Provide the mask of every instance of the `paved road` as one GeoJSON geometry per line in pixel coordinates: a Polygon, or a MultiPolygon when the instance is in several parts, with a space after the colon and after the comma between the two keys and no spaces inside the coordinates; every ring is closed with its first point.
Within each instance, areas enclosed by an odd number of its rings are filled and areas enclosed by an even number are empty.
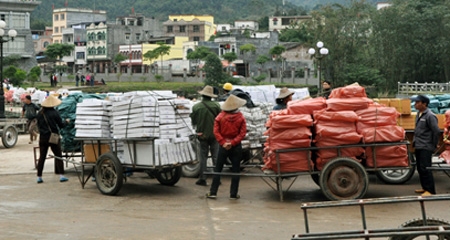
{"type": "MultiPolygon", "coordinates": [[[[234,201],[228,199],[229,179],[224,177],[217,200],[204,199],[204,195],[209,188],[195,185],[195,179],[184,178],[174,187],[163,186],[143,173],[136,173],[125,183],[118,196],[104,196],[98,191],[94,182],[89,182],[83,190],[75,172],[69,167],[66,175],[71,179],[65,183],[60,183],[57,176],[53,174],[53,160],[48,160],[45,167],[43,184],[37,184],[33,162],[32,145],[27,144],[27,135],[21,135],[17,146],[11,150],[0,147],[0,239],[218,239],[289,239],[294,233],[304,233],[304,225],[303,214],[300,208],[302,202],[326,201],[320,190],[308,176],[303,176],[294,183],[291,190],[285,196],[285,202],[279,202],[277,193],[270,189],[260,178],[242,178],[240,186],[241,199],[234,201]]],[[[358,208],[314,209],[309,215],[312,232],[355,230],[361,228],[360,212],[358,208]]],[[[393,205],[381,205],[370,207],[366,210],[369,228],[393,228],[410,219],[420,217],[420,210],[418,202],[393,205]]],[[[417,176],[404,185],[385,185],[371,175],[369,190],[364,198],[372,198],[414,195],[413,190],[419,186],[417,176]]],[[[450,221],[450,201],[427,203],[427,215],[450,221]]],[[[439,194],[450,194],[450,179],[439,172],[436,176],[436,185],[439,194]]]]}

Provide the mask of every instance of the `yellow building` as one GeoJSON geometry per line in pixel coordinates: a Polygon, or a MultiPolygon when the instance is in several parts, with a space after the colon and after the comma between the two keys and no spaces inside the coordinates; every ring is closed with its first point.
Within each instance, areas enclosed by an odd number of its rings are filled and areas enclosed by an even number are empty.
{"type": "Polygon", "coordinates": [[[210,15],[169,15],[169,20],[163,23],[165,36],[181,36],[188,37],[188,41],[207,41],[211,36],[215,34],[216,29],[216,25],[214,23],[214,17],[210,15]]]}
{"type": "MultiPolygon", "coordinates": [[[[182,59],[184,55],[183,52],[183,43],[188,41],[188,37],[175,37],[174,40],[173,44],[166,44],[170,46],[171,46],[169,55],[164,55],[163,58],[164,62],[165,60],[178,59],[182,59]]],[[[143,55],[149,51],[153,50],[159,46],[158,44],[154,43],[150,44],[142,44],[142,55],[143,55]]],[[[160,59],[152,59],[151,61],[143,59],[142,60],[142,64],[146,65],[150,65],[154,63],[156,61],[160,61],[160,59]]]]}

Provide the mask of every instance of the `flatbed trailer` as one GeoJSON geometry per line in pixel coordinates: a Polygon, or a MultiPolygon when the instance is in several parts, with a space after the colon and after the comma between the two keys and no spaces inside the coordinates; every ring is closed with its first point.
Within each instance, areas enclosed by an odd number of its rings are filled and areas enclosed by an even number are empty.
{"type": "Polygon", "coordinates": [[[67,155],[60,157],[51,156],[57,159],[73,164],[77,174],[83,190],[89,179],[94,178],[98,189],[103,195],[115,195],[119,192],[123,185],[124,180],[134,172],[146,172],[151,178],[155,178],[163,185],[172,186],[176,184],[181,177],[181,167],[186,164],[193,164],[197,159],[190,161],[170,164],[160,165],[154,162],[144,164],[140,163],[139,155],[137,152],[137,144],[141,144],[144,142],[151,142],[150,146],[153,156],[145,156],[155,160],[155,146],[154,142],[155,138],[127,138],[123,139],[105,138],[82,138],[78,137],[73,140],[80,141],[81,146],[88,145],[91,157],[95,157],[93,161],[86,161],[87,157],[84,147],[79,153],[71,155],[67,155]],[[123,153],[128,154],[130,158],[131,163],[123,163],[119,160],[118,151],[118,147],[119,141],[128,145],[128,150],[123,153]],[[103,149],[104,144],[110,146],[107,150],[103,149]]]}
{"type": "Polygon", "coordinates": [[[0,134],[3,146],[6,148],[11,148],[15,146],[18,140],[18,136],[20,133],[24,133],[27,131],[26,128],[27,120],[24,118],[2,118],[4,119],[0,119],[0,134]]]}
{"type": "MultiPolygon", "coordinates": [[[[396,184],[407,182],[413,176],[414,172],[413,158],[408,150],[408,166],[402,167],[378,167],[376,152],[378,147],[405,145],[408,147],[410,143],[406,141],[398,142],[372,143],[344,145],[325,147],[312,147],[302,148],[280,149],[274,151],[276,157],[277,171],[269,173],[248,173],[244,172],[238,173],[220,172],[206,172],[203,174],[212,175],[235,176],[259,177],[274,190],[278,192],[280,201],[284,201],[284,191],[288,191],[300,175],[310,175],[314,181],[321,189],[324,195],[331,200],[344,200],[362,198],[365,194],[368,188],[369,182],[368,172],[375,172],[377,176],[381,175],[390,174],[390,172],[398,171],[402,171],[402,177],[394,180],[396,184]],[[280,172],[280,161],[279,156],[281,153],[296,152],[301,152],[307,151],[309,167],[308,171],[294,172],[280,172]],[[374,167],[368,167],[352,158],[341,156],[341,150],[345,148],[351,148],[356,147],[372,148],[374,167]],[[322,149],[334,149],[338,152],[338,156],[326,163],[321,171],[317,170],[311,163],[310,159],[314,151],[322,149]],[[286,189],[283,186],[283,181],[287,179],[292,180],[286,189]]],[[[383,180],[389,181],[389,176],[383,180]]]]}

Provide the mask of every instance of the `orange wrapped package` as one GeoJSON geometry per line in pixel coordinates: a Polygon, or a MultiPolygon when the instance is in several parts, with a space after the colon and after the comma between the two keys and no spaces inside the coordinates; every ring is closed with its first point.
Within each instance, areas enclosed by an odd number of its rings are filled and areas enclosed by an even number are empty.
{"type": "Polygon", "coordinates": [[[352,98],[331,98],[326,100],[327,108],[327,110],[334,111],[344,111],[346,110],[351,111],[355,111],[368,108],[370,104],[374,101],[370,99],[365,97],[354,97],[352,98]]]}
{"type": "Polygon", "coordinates": [[[299,114],[297,115],[279,115],[271,117],[271,128],[277,129],[294,128],[302,127],[303,126],[310,127],[313,125],[313,121],[311,115],[307,114],[299,114]]]}
{"type": "Polygon", "coordinates": [[[327,121],[338,121],[351,122],[355,122],[359,120],[359,116],[353,111],[327,111],[324,109],[322,110],[316,111],[313,113],[313,117],[315,121],[320,121],[318,120],[327,121]]]}
{"type": "Polygon", "coordinates": [[[386,142],[396,142],[401,141],[405,139],[405,133],[406,135],[404,128],[399,126],[393,125],[389,125],[391,126],[387,126],[371,127],[365,128],[359,131],[362,136],[363,136],[363,140],[365,143],[386,142]]]}
{"type": "MultiPolygon", "coordinates": [[[[297,172],[312,171],[314,165],[309,156],[309,151],[297,151],[299,152],[279,153],[280,168],[280,172],[282,173],[297,172]]],[[[276,154],[272,152],[269,152],[264,159],[265,165],[263,169],[269,169],[278,172],[278,170],[276,158],[276,154]]]]}
{"type": "Polygon", "coordinates": [[[12,90],[6,90],[4,93],[5,101],[8,102],[13,102],[13,97],[14,91],[12,90]]]}
{"type": "Polygon", "coordinates": [[[288,102],[288,106],[287,109],[289,113],[289,114],[293,115],[298,114],[308,114],[312,115],[314,111],[320,110],[326,108],[326,103],[325,98],[319,97],[315,98],[312,98],[304,100],[298,101],[294,101],[288,102]]]}
{"type": "Polygon", "coordinates": [[[299,148],[303,148],[310,147],[311,145],[311,140],[308,138],[304,139],[293,139],[289,140],[285,139],[281,140],[270,140],[265,142],[264,145],[269,147],[272,150],[284,149],[299,148]]]}
{"type": "MultiPolygon", "coordinates": [[[[375,154],[377,167],[406,167],[409,165],[408,152],[406,145],[395,145],[393,146],[387,146],[375,147],[375,154]]],[[[366,165],[369,167],[375,167],[373,155],[373,151],[372,147],[366,147],[366,165]]]]}
{"type": "MultiPolygon", "coordinates": [[[[327,163],[333,159],[333,158],[324,159],[320,158],[317,158],[316,161],[316,169],[318,170],[322,170],[326,163],[327,163]]],[[[346,157],[349,158],[350,158],[356,161],[357,162],[361,162],[361,161],[355,158],[351,157],[346,157]]]]}
{"type": "Polygon", "coordinates": [[[386,107],[378,105],[370,105],[368,108],[364,109],[357,110],[355,113],[360,117],[362,121],[376,120],[380,116],[390,116],[394,118],[395,119],[400,116],[400,114],[395,108],[391,107],[386,107]]]}
{"type": "Polygon", "coordinates": [[[367,97],[367,95],[365,91],[365,88],[356,84],[352,84],[352,85],[347,86],[333,89],[331,93],[330,94],[329,98],[346,98],[363,97],[367,97]]]}
{"type": "Polygon", "coordinates": [[[310,128],[306,127],[299,127],[295,129],[270,129],[268,130],[263,134],[269,136],[270,141],[271,140],[278,140],[283,139],[287,140],[298,139],[309,139],[312,135],[310,128]]]}
{"type": "MultiPolygon", "coordinates": [[[[343,142],[344,141],[348,140],[344,138],[341,136],[344,134],[352,133],[357,134],[356,127],[357,126],[353,123],[349,122],[341,122],[335,121],[337,122],[325,121],[320,121],[315,123],[315,132],[318,137],[328,137],[339,138],[343,138],[343,142]]],[[[350,141],[353,142],[355,141],[350,141]]]]}
{"type": "MultiPolygon", "coordinates": [[[[350,147],[346,148],[341,148],[340,151],[340,156],[344,157],[348,157],[361,158],[365,152],[364,148],[362,147],[350,147]]],[[[339,156],[337,147],[332,149],[321,149],[317,151],[317,156],[323,159],[330,159],[335,158],[339,156]]]]}

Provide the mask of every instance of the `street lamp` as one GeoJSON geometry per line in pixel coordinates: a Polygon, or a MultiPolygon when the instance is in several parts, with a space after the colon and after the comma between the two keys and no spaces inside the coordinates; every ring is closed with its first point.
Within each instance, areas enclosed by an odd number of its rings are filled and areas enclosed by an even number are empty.
{"type": "Polygon", "coordinates": [[[307,51],[310,55],[318,60],[318,75],[319,79],[318,90],[319,94],[320,94],[322,90],[321,75],[321,62],[322,58],[326,56],[329,52],[329,50],[328,49],[324,47],[324,43],[320,41],[316,42],[317,52],[315,48],[311,48],[307,51]]]}
{"type": "Polygon", "coordinates": [[[5,43],[9,41],[13,41],[15,39],[13,38],[17,36],[17,31],[11,28],[8,32],[8,36],[4,36],[5,32],[6,22],[2,20],[0,20],[0,82],[1,80],[0,89],[0,118],[5,118],[5,101],[3,83],[4,82],[3,77],[3,43],[5,43]]]}

